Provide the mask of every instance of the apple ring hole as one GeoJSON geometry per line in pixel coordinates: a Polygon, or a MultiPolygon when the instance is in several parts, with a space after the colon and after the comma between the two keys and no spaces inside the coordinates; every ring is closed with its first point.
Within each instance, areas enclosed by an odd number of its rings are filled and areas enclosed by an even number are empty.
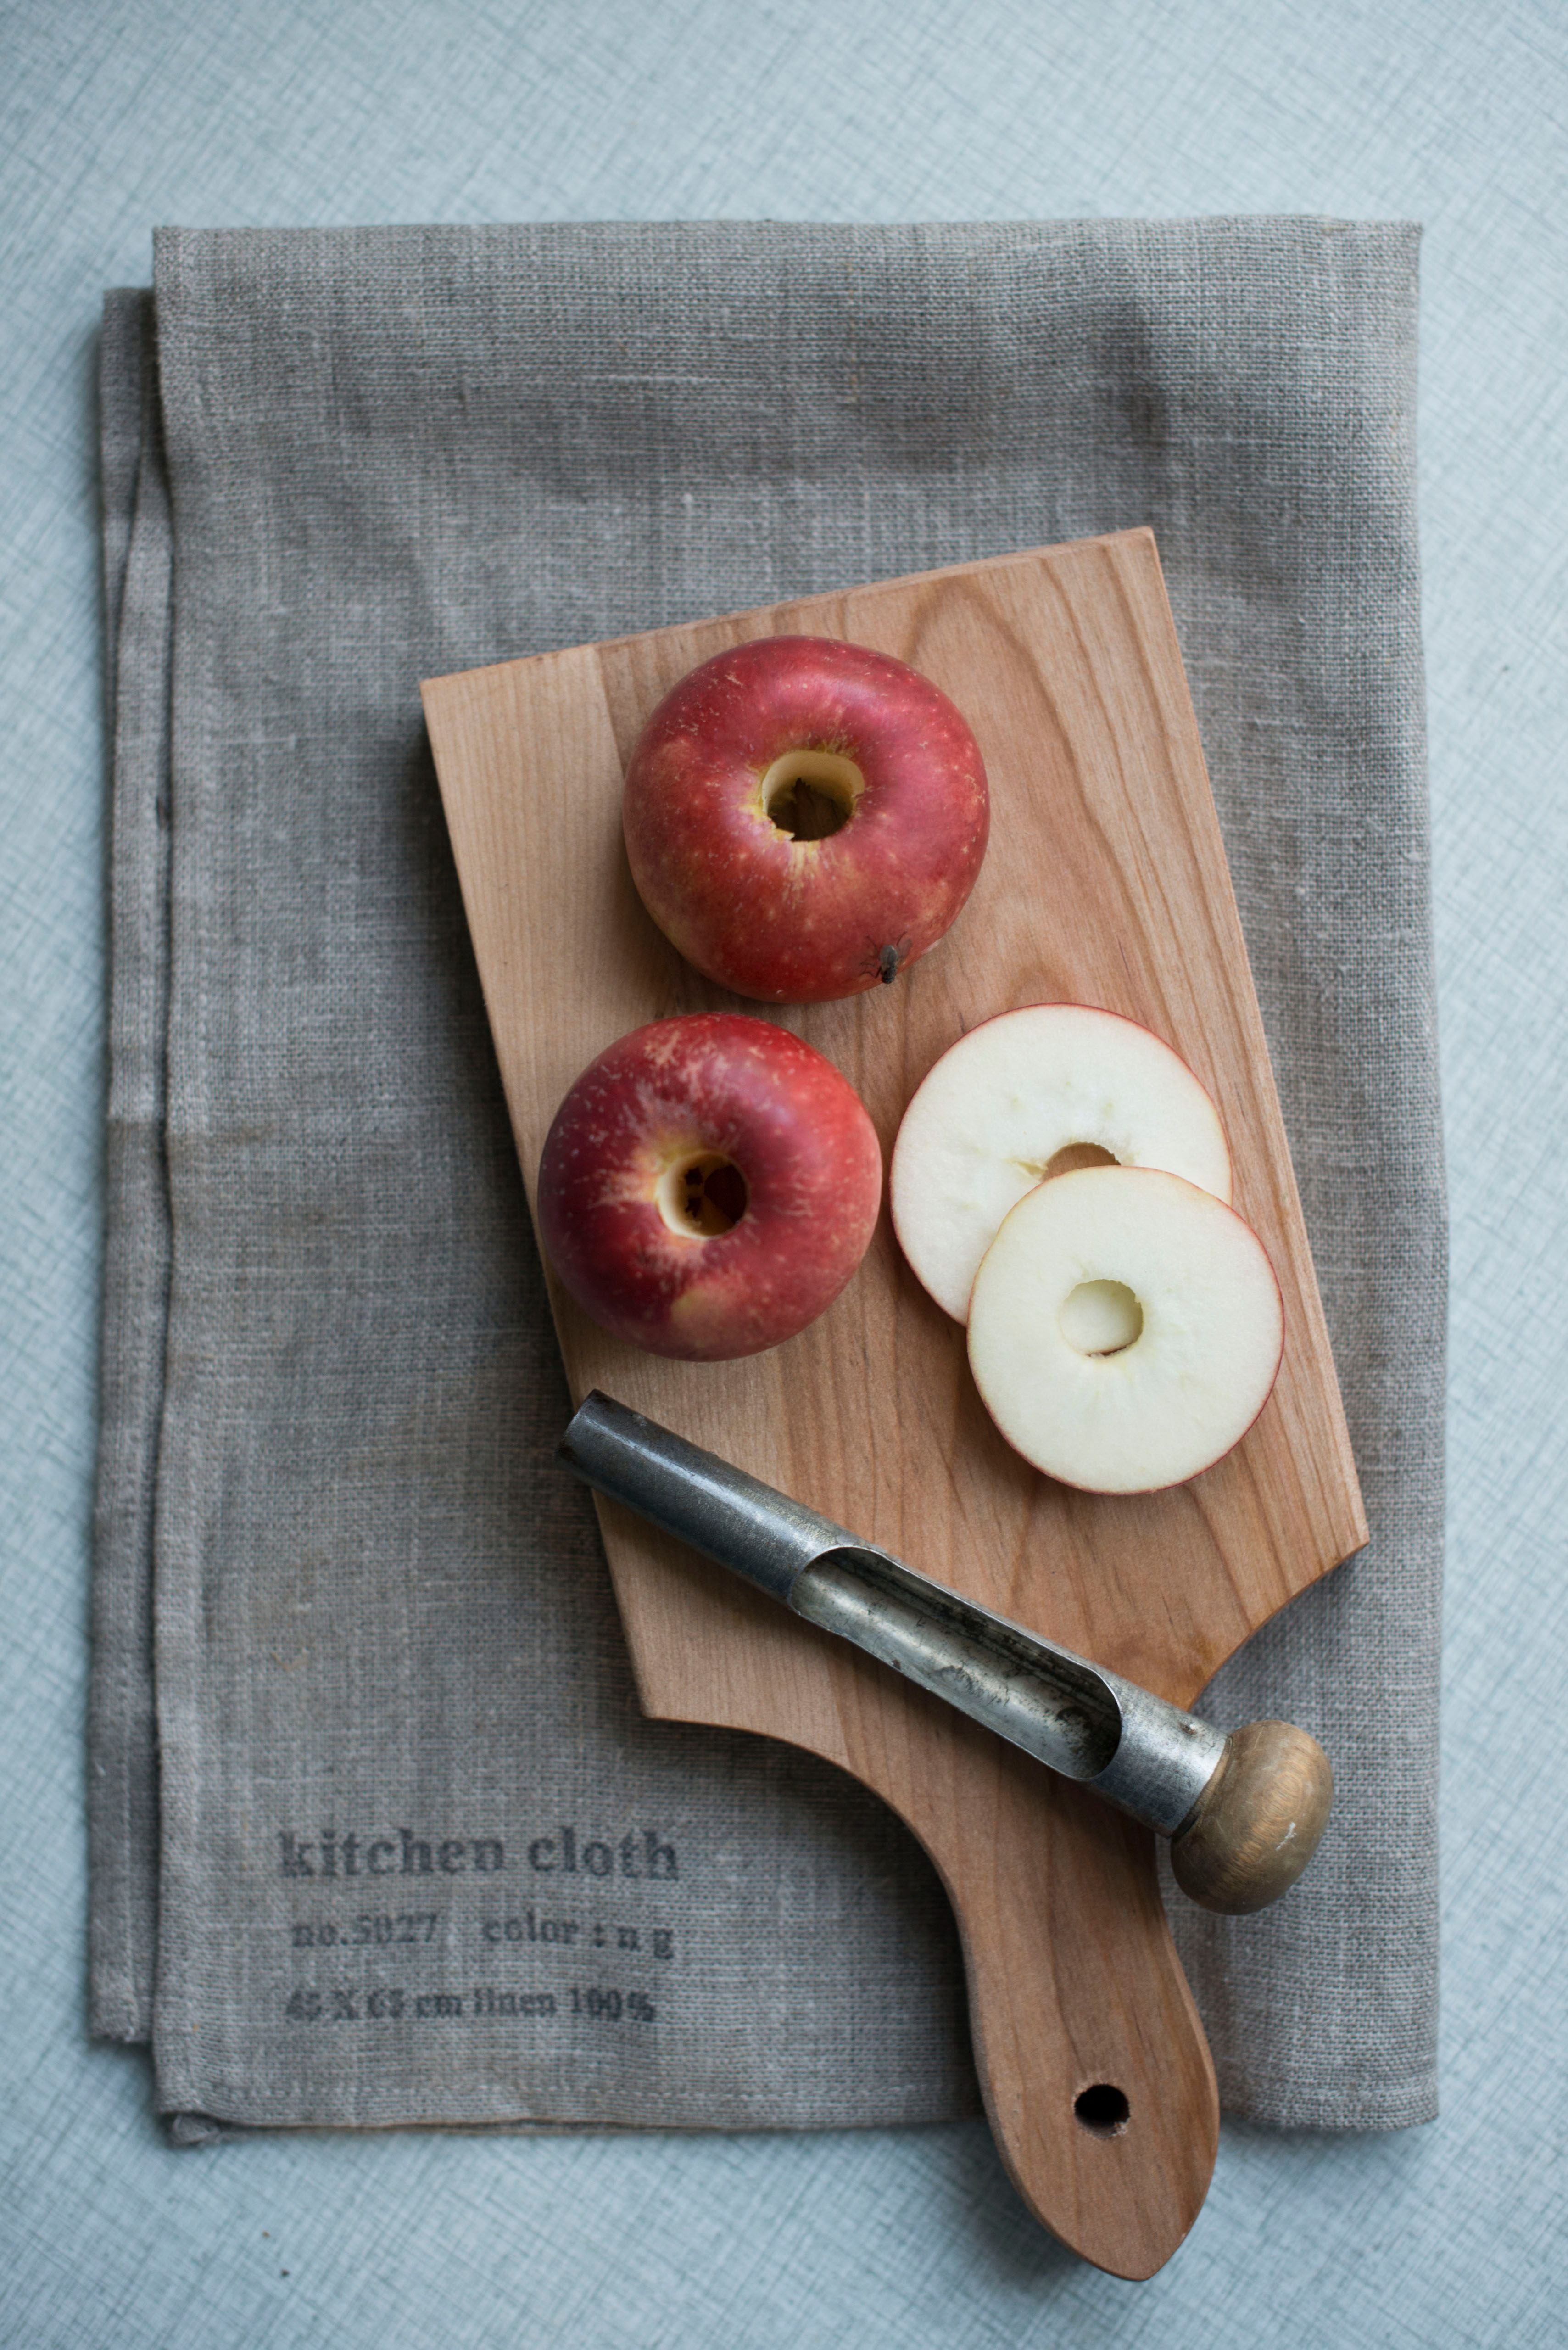
{"type": "Polygon", "coordinates": [[[815,841],[832,837],[846,824],[866,785],[858,765],[841,754],[818,749],[796,749],[775,759],[763,775],[761,788],[763,809],[776,827],[797,841],[815,841]]]}
{"type": "Polygon", "coordinates": [[[717,1237],[732,1230],[746,1213],[749,1194],[745,1180],[739,1168],[720,1153],[700,1152],[683,1155],[669,1168],[659,1185],[658,1201],[662,1218],[672,1231],[684,1237],[717,1237]]]}
{"type": "Polygon", "coordinates": [[[1103,1279],[1079,1284],[1064,1300],[1059,1313],[1059,1327],[1068,1345],[1088,1358],[1106,1357],[1125,1351],[1139,1339],[1145,1324],[1142,1307],[1135,1294],[1123,1283],[1103,1279]]]}
{"type": "Polygon", "coordinates": [[[1074,2112],[1080,2126],[1096,2137],[1108,2137],[1118,2136],[1125,2130],[1130,2116],[1129,2100],[1120,2088],[1109,2083],[1099,2083],[1084,2089],[1075,2100],[1074,2112]]]}
{"type": "Polygon", "coordinates": [[[1112,1153],[1099,1145],[1085,1142],[1072,1142],[1057,1150],[1044,1165],[1043,1174],[1044,1180],[1089,1167],[1114,1166],[1119,1163],[1112,1153]]]}

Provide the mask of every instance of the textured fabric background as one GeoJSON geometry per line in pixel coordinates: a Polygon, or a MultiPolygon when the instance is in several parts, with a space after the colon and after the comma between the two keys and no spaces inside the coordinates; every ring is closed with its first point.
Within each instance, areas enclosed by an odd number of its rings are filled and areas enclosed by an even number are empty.
{"type": "MultiPolygon", "coordinates": [[[[951,1929],[930,1872],[888,1815],[836,1774],[770,1742],[639,1725],[585,1497],[550,1462],[566,1409],[410,681],[524,652],[1146,520],[1159,538],[1231,854],[1366,1486],[1373,1544],[1228,1669],[1232,1718],[1303,1718],[1335,1760],[1333,1840],[1289,1906],[1220,1928],[1173,1900],[1231,2109],[1275,2122],[1361,2128],[1428,2119],[1435,2108],[1435,1791],[1444,1281],[1413,484],[1416,235],[1408,228],[1272,222],[855,230],[727,225],[158,236],[157,368],[121,608],[111,1128],[115,1139],[98,1580],[140,1595],[120,1628],[106,1595],[93,1751],[105,2023],[146,1982],[162,2106],[241,2123],[536,2119],[797,2126],[939,2117],[971,2108],[951,1929]],[[119,1784],[151,1591],[159,1763],[119,1784]],[[154,1814],[162,1825],[155,1904],[114,1844],[154,1814]],[[147,764],[140,710],[172,682],[167,776],[147,764]],[[636,2030],[584,2004],[606,1984],[658,2012],[636,2030]],[[607,1877],[568,1885],[564,1824],[607,1877]]],[[[105,373],[144,352],[141,317],[116,297],[105,373]]]]}
{"type": "Polygon", "coordinates": [[[4,1327],[20,1359],[0,1388],[5,1771],[4,1955],[9,1990],[0,2113],[0,2334],[51,2345],[375,2344],[650,2341],[685,2345],[1122,2344],[1546,2345],[1561,2334],[1563,1830],[1563,1339],[1564,802],[1563,381],[1568,380],[1562,16],[1545,5],[1291,7],[1282,0],[1065,0],[1049,12],[981,0],[964,10],[691,0],[652,12],[607,0],[499,12],[450,0],[346,0],[336,9],[23,4],[8,18],[0,255],[8,330],[0,358],[0,674],[5,694],[4,1327]],[[273,2135],[196,2157],[169,2150],[151,2116],[144,2060],[85,2040],[81,1719],[101,1219],[102,904],[95,357],[101,287],[147,280],[149,223],[716,215],[880,219],[1217,213],[1245,210],[1422,220],[1420,467],[1442,1038],[1455,1253],[1444,1732],[1442,2116],[1424,2129],[1338,2139],[1226,2127],[1213,2193],[1188,2246],[1150,2286],[1121,2286],[1068,2262],[1021,2214],[981,2125],[833,2135],[466,2139],[441,2133],[273,2135]]]}

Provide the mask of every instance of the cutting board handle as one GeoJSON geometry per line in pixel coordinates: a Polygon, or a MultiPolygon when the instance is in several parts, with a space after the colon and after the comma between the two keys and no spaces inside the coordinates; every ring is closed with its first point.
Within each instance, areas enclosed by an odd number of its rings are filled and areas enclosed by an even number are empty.
{"type": "Polygon", "coordinates": [[[1153,1834],[994,1740],[991,1742],[995,1804],[982,1836],[963,1834],[961,1822],[911,1819],[945,1879],[963,1938],[977,2066],[995,2137],[1012,2179],[1033,2211],[1073,2250],[1102,2269],[1128,2279],[1148,2278],[1177,2251],[1203,2205],[1217,2154],[1219,2113],[1213,2062],[1168,1930],[1158,1882],[1153,1834]]]}

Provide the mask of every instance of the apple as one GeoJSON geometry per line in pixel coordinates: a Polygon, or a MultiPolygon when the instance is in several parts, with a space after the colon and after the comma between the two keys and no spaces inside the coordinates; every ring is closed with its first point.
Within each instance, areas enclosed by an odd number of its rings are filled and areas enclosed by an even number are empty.
{"type": "Polygon", "coordinates": [[[895,1145],[890,1173],[891,1211],[897,1235],[909,1264],[936,1302],[960,1323],[968,1317],[971,1289],[983,1254],[1016,1202],[1049,1175],[1090,1163],[1156,1168],[1178,1174],[1225,1202],[1232,1196],[1230,1156],[1215,1107],[1199,1079],[1166,1043],[1134,1022],[1096,1007],[1046,1003],[1002,1013],[968,1032],[928,1072],[905,1113],[895,1145]]]}
{"type": "Polygon", "coordinates": [[[989,820],[988,788],[981,753],[962,715],[928,678],[891,656],[836,639],[783,635],[743,642],[696,667],[656,707],[635,748],[624,780],[623,827],[631,873],[649,912],[680,952],[709,978],[748,998],[791,1003],[841,999],[888,982],[942,937],[967,899],[984,857],[989,820]]]}
{"type": "Polygon", "coordinates": [[[969,1358],[981,1398],[1004,1439],[1038,1469],[1069,1485],[1101,1493],[1135,1493],[1183,1482],[1219,1461],[1241,1440],[1264,1406],[1277,1376],[1284,1336],[1280,1288],[1261,1242],[1232,1208],[1178,1175],[1150,1169],[1097,1166],[1067,1172],[1030,1191],[1007,1214],[979,1266],[969,1305],[969,1358]]]}
{"type": "Polygon", "coordinates": [[[545,1141],[539,1171],[537,1211],[542,1244],[568,1292],[593,1319],[616,1336],[653,1353],[695,1360],[722,1360],[753,1354],[787,1340],[822,1313],[852,1277],[870,1241],[880,1206],[882,1159],[874,1127],[856,1091],[829,1061],[796,1036],[756,1016],[711,1012],[659,1020],[621,1037],[584,1070],[561,1104],[545,1141]]]}

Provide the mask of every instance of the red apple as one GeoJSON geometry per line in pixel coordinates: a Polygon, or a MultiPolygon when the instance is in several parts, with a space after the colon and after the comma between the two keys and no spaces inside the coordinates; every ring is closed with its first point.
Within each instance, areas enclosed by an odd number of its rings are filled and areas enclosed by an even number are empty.
{"type": "Polygon", "coordinates": [[[775,1003],[845,998],[888,981],[943,936],[968,898],[986,850],[989,791],[979,747],[960,712],[926,677],[892,657],[837,639],[784,636],[746,641],[704,662],[676,685],[653,712],[634,751],[625,781],[624,830],[632,875],[649,913],[680,952],[708,977],[742,994],[775,1003]]]}
{"type": "Polygon", "coordinates": [[[539,1172],[538,1217],[543,1245],[568,1292],[592,1318],[613,1334],[658,1355],[720,1361],[761,1351],[793,1336],[830,1305],[856,1271],[873,1234],[881,1196],[881,1152],[860,1097],[829,1061],[794,1035],[756,1017],[715,1012],[659,1020],[620,1038],[588,1066],[561,1103],[545,1142],[539,1172]]]}

